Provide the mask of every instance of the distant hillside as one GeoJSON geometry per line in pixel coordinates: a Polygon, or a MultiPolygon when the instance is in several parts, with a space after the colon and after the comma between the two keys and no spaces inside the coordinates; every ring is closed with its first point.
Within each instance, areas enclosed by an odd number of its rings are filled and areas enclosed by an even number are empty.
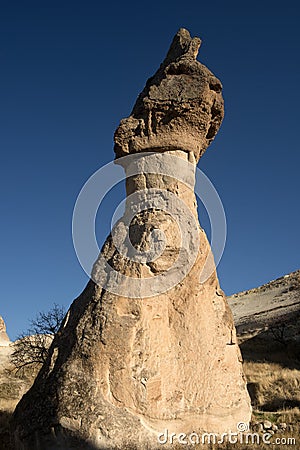
{"type": "MultiPolygon", "coordinates": [[[[287,324],[300,317],[300,270],[297,271],[279,278],[257,288],[238,293],[228,298],[228,301],[233,313],[238,334],[241,336],[249,334],[257,333],[267,328],[285,323],[287,324]]],[[[299,333],[299,329],[294,332],[299,333]]]]}
{"type": "Polygon", "coordinates": [[[259,287],[233,295],[227,298],[233,313],[240,344],[243,355],[246,360],[264,360],[281,363],[290,366],[300,366],[300,270],[298,270],[259,287]]]}

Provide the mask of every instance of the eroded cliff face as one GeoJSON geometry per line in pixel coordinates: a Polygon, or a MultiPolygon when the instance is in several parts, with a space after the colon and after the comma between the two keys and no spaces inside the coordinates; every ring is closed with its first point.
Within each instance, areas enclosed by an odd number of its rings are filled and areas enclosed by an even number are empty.
{"type": "Polygon", "coordinates": [[[116,162],[123,166],[127,175],[127,198],[125,212],[106,241],[92,271],[92,278],[83,292],[73,303],[51,348],[51,356],[40,372],[34,385],[17,406],[14,418],[16,448],[24,450],[77,449],[132,449],[159,448],[158,438],[161,433],[223,432],[236,429],[237,422],[249,422],[251,410],[231,313],[218,281],[208,241],[198,222],[194,188],[196,163],[218,130],[223,116],[221,84],[208,69],[195,60],[201,40],[191,38],[186,30],[181,29],[175,37],[165,60],[139,96],[130,116],[122,120],[115,134],[116,162]]]}

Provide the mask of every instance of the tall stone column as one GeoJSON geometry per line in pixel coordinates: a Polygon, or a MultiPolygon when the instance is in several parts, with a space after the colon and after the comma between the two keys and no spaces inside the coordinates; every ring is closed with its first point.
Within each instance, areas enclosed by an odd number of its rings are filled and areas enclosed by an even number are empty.
{"type": "Polygon", "coordinates": [[[222,87],[220,81],[204,66],[195,59],[201,42],[197,37],[192,39],[187,31],[181,28],[175,37],[165,60],[139,96],[130,116],[122,120],[115,134],[116,162],[124,167],[127,177],[126,185],[127,195],[125,212],[107,239],[93,268],[91,280],[83,292],[73,303],[51,348],[50,356],[29,392],[22,398],[14,414],[15,443],[18,450],[86,449],[156,449],[160,447],[158,440],[162,433],[193,433],[235,431],[239,422],[249,423],[251,410],[231,313],[219,284],[208,241],[198,222],[194,185],[196,164],[217,132],[223,117],[222,87]]]}

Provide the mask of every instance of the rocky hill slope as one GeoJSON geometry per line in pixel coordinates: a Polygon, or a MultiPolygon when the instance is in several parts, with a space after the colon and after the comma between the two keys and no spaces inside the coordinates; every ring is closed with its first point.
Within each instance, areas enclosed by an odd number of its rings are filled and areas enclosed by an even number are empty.
{"type": "MultiPolygon", "coordinates": [[[[242,336],[263,330],[283,323],[287,324],[300,316],[300,270],[294,272],[279,278],[257,288],[238,293],[232,296],[227,298],[233,313],[238,335],[242,336]]],[[[298,329],[294,332],[300,332],[298,329]]]]}
{"type": "Polygon", "coordinates": [[[267,360],[296,366],[298,367],[300,359],[300,270],[298,270],[259,287],[236,294],[227,298],[233,313],[241,348],[244,358],[258,360],[267,360]]]}

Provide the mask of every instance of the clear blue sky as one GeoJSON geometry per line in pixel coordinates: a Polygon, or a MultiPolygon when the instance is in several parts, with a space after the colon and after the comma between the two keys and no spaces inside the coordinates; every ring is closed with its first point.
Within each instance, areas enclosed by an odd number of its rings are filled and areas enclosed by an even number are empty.
{"type": "MultiPolygon", "coordinates": [[[[87,279],[77,260],[72,244],[71,225],[73,207],[82,185],[93,172],[113,158],[113,133],[120,119],[128,115],[147,78],[152,75],[165,55],[172,38],[179,27],[185,27],[203,40],[198,59],[208,66],[223,82],[226,116],[217,138],[201,160],[200,167],[216,186],[225,208],[228,226],[228,233],[225,251],[218,269],[221,285],[227,294],[251,288],[299,268],[299,185],[300,45],[300,7],[297,1],[274,2],[268,1],[155,1],[150,2],[132,1],[29,1],[2,1],[0,8],[0,53],[1,61],[0,84],[1,218],[1,282],[0,313],[6,321],[9,335],[13,338],[28,325],[27,320],[41,310],[46,310],[55,302],[68,306],[84,287],[87,279]]],[[[98,223],[98,237],[101,242],[108,233],[112,206],[118,195],[115,191],[101,207],[98,223]]]]}

